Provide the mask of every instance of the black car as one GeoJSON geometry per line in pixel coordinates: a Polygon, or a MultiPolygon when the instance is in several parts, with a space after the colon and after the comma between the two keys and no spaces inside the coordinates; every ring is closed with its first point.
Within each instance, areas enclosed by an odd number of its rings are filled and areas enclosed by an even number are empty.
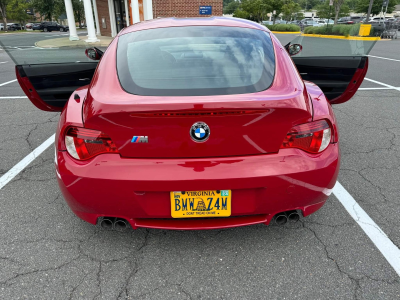
{"type": "Polygon", "coordinates": [[[12,31],[19,30],[23,30],[24,28],[23,26],[17,23],[10,23],[12,24],[7,24],[7,26],[8,30],[12,31]]]}
{"type": "Polygon", "coordinates": [[[42,31],[47,32],[56,31],[65,32],[69,30],[69,27],[67,26],[61,25],[55,22],[42,22],[40,26],[40,30],[44,30],[42,31]]]}
{"type": "Polygon", "coordinates": [[[41,30],[41,23],[33,23],[32,26],[32,28],[30,29],[35,30],[41,30]]]}

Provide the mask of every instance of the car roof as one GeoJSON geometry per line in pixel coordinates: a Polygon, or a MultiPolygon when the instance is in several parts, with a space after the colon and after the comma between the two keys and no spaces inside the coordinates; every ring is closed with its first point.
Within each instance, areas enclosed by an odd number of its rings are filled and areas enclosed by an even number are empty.
{"type": "Polygon", "coordinates": [[[197,26],[217,26],[238,27],[254,29],[257,29],[269,32],[268,28],[260,24],[247,20],[238,18],[214,17],[197,17],[193,18],[162,18],[156,19],[140,22],[125,28],[118,35],[118,36],[132,32],[143,30],[159,28],[172,27],[197,26]]]}

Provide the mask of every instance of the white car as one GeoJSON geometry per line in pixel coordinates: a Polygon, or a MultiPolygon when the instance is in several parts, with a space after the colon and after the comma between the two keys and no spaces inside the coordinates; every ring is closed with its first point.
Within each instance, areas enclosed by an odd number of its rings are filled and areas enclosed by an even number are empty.
{"type": "Polygon", "coordinates": [[[330,19],[329,20],[327,19],[321,19],[318,21],[318,25],[319,27],[326,26],[328,25],[326,24],[333,25],[334,23],[334,21],[330,19]]]}
{"type": "Polygon", "coordinates": [[[2,23],[0,23],[0,30],[4,30],[4,24],[2,23]]]}

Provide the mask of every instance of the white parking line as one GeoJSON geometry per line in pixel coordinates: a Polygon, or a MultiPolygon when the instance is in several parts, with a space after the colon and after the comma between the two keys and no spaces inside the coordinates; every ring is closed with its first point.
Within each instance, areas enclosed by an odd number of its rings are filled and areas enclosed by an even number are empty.
{"type": "Polygon", "coordinates": [[[8,84],[14,82],[18,80],[16,79],[0,84],[0,87],[8,84]]]}
{"type": "Polygon", "coordinates": [[[384,87],[376,87],[374,88],[360,88],[357,90],[390,90],[394,88],[384,87]]]}
{"type": "Polygon", "coordinates": [[[381,229],[368,215],[359,205],[355,200],[339,182],[336,182],[333,192],[336,197],[341,203],[350,215],[357,223],[363,230],[383,255],[399,276],[400,276],[400,252],[399,248],[395,245],[381,229]]]}
{"type": "Polygon", "coordinates": [[[395,87],[381,82],[367,78],[365,78],[363,79],[377,84],[379,84],[385,86],[392,89],[400,91],[400,88],[395,87]]]}
{"type": "Polygon", "coordinates": [[[26,96],[4,96],[0,97],[0,99],[16,99],[29,98],[26,96]]]}
{"type": "Polygon", "coordinates": [[[54,144],[55,136],[55,134],[54,134],[44,142],[33,151],[24,158],[11,169],[0,178],[0,190],[9,182],[16,176],[27,166],[37,157],[43,152],[51,145],[54,144]]]}
{"type": "Polygon", "coordinates": [[[0,64],[3,64],[9,62],[7,61],[3,62],[0,62],[0,64]]]}
{"type": "Polygon", "coordinates": [[[367,56],[377,58],[388,60],[400,62],[400,60],[388,58],[376,56],[370,55],[367,56]]]}

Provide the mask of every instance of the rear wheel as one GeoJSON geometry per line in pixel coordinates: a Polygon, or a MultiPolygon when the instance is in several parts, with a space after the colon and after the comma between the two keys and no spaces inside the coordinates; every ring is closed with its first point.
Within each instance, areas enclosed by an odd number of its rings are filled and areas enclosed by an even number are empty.
{"type": "Polygon", "coordinates": [[[46,28],[43,29],[44,32],[48,32],[48,29],[46,28]]]}
{"type": "Polygon", "coordinates": [[[65,30],[62,28],[60,28],[60,32],[63,32],[65,30]]]}

